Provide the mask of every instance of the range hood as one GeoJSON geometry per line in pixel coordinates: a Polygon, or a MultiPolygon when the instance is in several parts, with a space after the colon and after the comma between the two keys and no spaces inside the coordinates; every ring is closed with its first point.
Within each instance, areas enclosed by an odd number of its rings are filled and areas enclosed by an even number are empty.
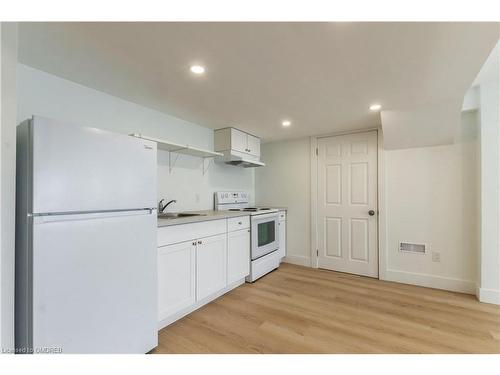
{"type": "Polygon", "coordinates": [[[260,138],[253,135],[232,127],[217,129],[214,132],[214,147],[216,151],[223,154],[214,160],[218,162],[240,167],[249,168],[265,166],[265,164],[260,161],[260,138]]]}
{"type": "Polygon", "coordinates": [[[241,155],[241,153],[232,151],[231,149],[227,151],[223,152],[223,156],[217,157],[216,161],[230,165],[243,167],[245,168],[249,168],[265,166],[265,163],[256,160],[252,160],[251,156],[246,157],[246,155],[241,155]]]}

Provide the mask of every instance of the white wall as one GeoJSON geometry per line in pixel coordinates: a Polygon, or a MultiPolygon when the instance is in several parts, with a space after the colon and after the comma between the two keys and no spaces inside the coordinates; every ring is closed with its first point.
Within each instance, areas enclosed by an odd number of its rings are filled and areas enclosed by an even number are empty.
{"type": "MultiPolygon", "coordinates": [[[[204,148],[213,149],[213,130],[200,126],[80,85],[40,71],[19,63],[18,70],[18,123],[35,114],[56,119],[104,129],[126,134],[137,133],[165,139],[178,143],[184,143],[204,148]]],[[[171,174],[169,173],[167,152],[158,151],[158,198],[178,199],[178,204],[171,206],[170,210],[197,210],[213,208],[213,192],[220,190],[240,190],[247,191],[254,197],[254,170],[224,165],[212,165],[206,174],[202,174],[202,159],[180,155],[171,174]]]]}
{"type": "Polygon", "coordinates": [[[475,81],[479,91],[479,95],[481,139],[481,256],[480,279],[478,294],[480,301],[485,302],[500,304],[500,177],[500,42],[498,42],[475,81]]]}
{"type": "Polygon", "coordinates": [[[478,120],[475,112],[461,114],[460,133],[455,144],[452,145],[385,151],[386,187],[386,215],[387,241],[385,279],[438,288],[474,293],[476,288],[479,251],[479,157],[478,120]],[[400,241],[422,243],[428,245],[428,252],[424,254],[401,253],[398,249],[400,241]],[[440,262],[432,262],[432,252],[438,252],[441,258],[440,262]]]}
{"type": "Polygon", "coordinates": [[[16,82],[17,50],[17,23],[0,23],[0,152],[1,156],[0,171],[0,282],[0,349],[7,351],[14,347],[14,269],[15,225],[15,169],[16,135],[15,131],[16,123],[16,82]]]}
{"type": "Polygon", "coordinates": [[[311,266],[310,250],[310,138],[301,139],[274,143],[269,143],[261,145],[261,160],[266,163],[266,167],[258,168],[255,175],[256,195],[256,204],[287,207],[287,256],[285,261],[296,264],[311,266]]]}
{"type": "MultiPolygon", "coordinates": [[[[385,151],[386,190],[387,248],[379,250],[385,252],[387,265],[382,265],[381,276],[390,280],[474,293],[476,288],[479,239],[479,183],[479,152],[477,116],[473,111],[462,115],[457,142],[452,145],[385,151]],[[399,240],[413,241],[427,244],[431,251],[440,251],[441,262],[432,262],[431,252],[425,255],[398,253],[399,240]]],[[[286,261],[297,264],[310,265],[310,142],[309,137],[297,140],[264,144],[262,148],[263,161],[269,166],[256,171],[256,204],[282,205],[289,207],[288,218],[289,231],[286,261]]]]}

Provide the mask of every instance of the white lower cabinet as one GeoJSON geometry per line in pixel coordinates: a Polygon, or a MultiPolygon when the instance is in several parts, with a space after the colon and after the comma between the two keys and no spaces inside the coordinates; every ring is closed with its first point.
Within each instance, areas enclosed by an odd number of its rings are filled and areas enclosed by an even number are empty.
{"type": "Polygon", "coordinates": [[[193,304],[196,299],[196,245],[195,241],[189,241],[165,246],[158,248],[158,258],[157,262],[158,268],[158,296],[159,318],[161,320],[193,304]]]}
{"type": "Polygon", "coordinates": [[[163,227],[158,228],[158,289],[159,329],[175,321],[244,282],[245,278],[249,273],[250,251],[250,244],[249,221],[248,217],[235,218],[163,227]],[[228,232],[228,228],[237,229],[228,232]]]}
{"type": "Polygon", "coordinates": [[[231,232],[228,233],[228,273],[228,284],[235,282],[247,276],[250,272],[250,229],[244,229],[231,232]]]}
{"type": "Polygon", "coordinates": [[[286,256],[286,219],[281,219],[280,217],[279,226],[279,248],[278,250],[280,261],[286,256]]]}
{"type": "Polygon", "coordinates": [[[227,286],[227,243],[225,234],[218,235],[204,238],[197,241],[196,252],[196,300],[199,301],[224,288],[227,286]]]}

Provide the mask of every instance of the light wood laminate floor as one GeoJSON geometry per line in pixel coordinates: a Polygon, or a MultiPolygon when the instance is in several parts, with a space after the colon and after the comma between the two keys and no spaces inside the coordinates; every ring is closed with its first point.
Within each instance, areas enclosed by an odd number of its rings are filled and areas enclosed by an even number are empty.
{"type": "Polygon", "coordinates": [[[389,282],[358,276],[285,264],[278,269],[253,284],[245,284],[160,331],[159,336],[159,345],[152,353],[500,353],[500,306],[478,303],[475,296],[389,282]]]}

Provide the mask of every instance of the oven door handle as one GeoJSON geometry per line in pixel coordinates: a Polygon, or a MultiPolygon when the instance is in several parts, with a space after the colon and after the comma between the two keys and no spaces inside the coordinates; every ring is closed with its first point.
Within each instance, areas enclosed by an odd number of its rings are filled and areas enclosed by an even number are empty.
{"type": "Polygon", "coordinates": [[[270,213],[266,214],[260,214],[251,216],[251,219],[254,221],[259,221],[271,218],[276,218],[276,220],[279,220],[279,214],[277,213],[270,213]]]}

